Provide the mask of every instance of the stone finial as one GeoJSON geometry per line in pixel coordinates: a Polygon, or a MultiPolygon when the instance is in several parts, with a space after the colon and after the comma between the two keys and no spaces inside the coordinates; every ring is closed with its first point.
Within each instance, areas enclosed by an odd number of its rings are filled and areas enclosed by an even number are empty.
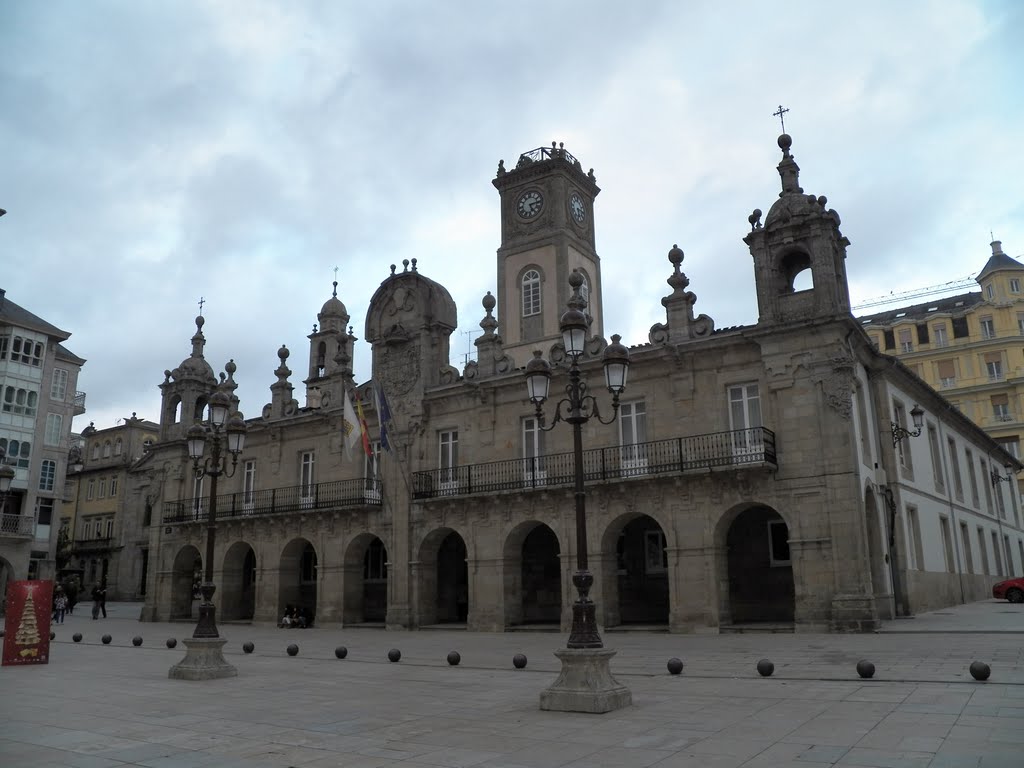
{"type": "Polygon", "coordinates": [[[992,255],[995,256],[1004,255],[1001,245],[1001,241],[997,240],[993,240],[990,245],[992,249],[992,255]]]}
{"type": "Polygon", "coordinates": [[[756,207],[748,218],[748,222],[751,226],[751,231],[755,231],[758,229],[762,228],[761,219],[762,211],[756,207]]]}
{"type": "Polygon", "coordinates": [[[498,162],[497,174],[495,174],[499,176],[504,175],[506,171],[503,158],[498,162]]]}
{"type": "Polygon", "coordinates": [[[788,193],[803,193],[802,189],[799,185],[799,168],[789,150],[792,144],[792,138],[784,133],[778,137],[778,145],[783,152],[783,160],[779,163],[778,168],[782,183],[782,190],[780,197],[788,193]]]}

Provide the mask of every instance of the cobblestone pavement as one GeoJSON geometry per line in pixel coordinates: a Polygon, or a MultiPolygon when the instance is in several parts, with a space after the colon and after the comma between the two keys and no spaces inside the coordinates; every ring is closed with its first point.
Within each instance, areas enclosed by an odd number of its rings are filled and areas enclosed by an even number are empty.
{"type": "Polygon", "coordinates": [[[754,768],[839,766],[1024,768],[1024,606],[986,601],[887,623],[880,633],[869,635],[774,634],[688,635],[642,632],[605,632],[606,645],[618,650],[612,669],[633,692],[634,706],[604,715],[541,712],[538,693],[553,681],[559,664],[551,652],[565,643],[564,634],[537,632],[485,634],[453,630],[391,633],[375,629],[283,629],[262,625],[221,624],[226,657],[240,671],[237,678],[197,682],[169,680],[166,671],[183,657],[182,644],[170,651],[164,640],[190,636],[192,625],[138,623],[138,604],[110,605],[110,618],[92,622],[86,609],[57,628],[49,665],[0,669],[0,767],[13,768],[148,766],[152,768],[343,767],[613,768],[619,766],[754,768]],[[991,680],[974,682],[967,668],[976,659],[991,664],[991,680]],[[860,658],[875,663],[875,678],[862,681],[854,670],[860,658]],[[761,657],[774,661],[775,675],[762,679],[754,668],[761,657]],[[674,655],[686,664],[681,676],[668,675],[665,662],[674,655]],[[525,670],[513,669],[512,655],[522,652],[530,659],[525,670]],[[463,661],[455,668],[445,662],[449,650],[459,650],[463,661]],[[391,647],[403,652],[399,664],[386,661],[391,647]],[[338,644],[349,649],[344,661],[334,658],[338,644]],[[296,658],[284,652],[290,642],[300,646],[296,658]],[[255,653],[243,654],[244,641],[255,643],[255,653]],[[135,634],[145,638],[141,648],[131,645],[135,634]],[[114,638],[108,647],[99,642],[105,632],[114,638]]]}

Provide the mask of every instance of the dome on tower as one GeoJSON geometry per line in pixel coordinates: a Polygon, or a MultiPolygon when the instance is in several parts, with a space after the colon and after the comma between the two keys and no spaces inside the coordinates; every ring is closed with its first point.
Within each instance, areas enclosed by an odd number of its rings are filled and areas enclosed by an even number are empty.
{"type": "Polygon", "coordinates": [[[337,318],[342,320],[342,325],[348,322],[349,316],[347,309],[341,300],[337,299],[337,282],[336,279],[333,283],[332,296],[323,305],[318,315],[322,327],[325,320],[337,318]]]}

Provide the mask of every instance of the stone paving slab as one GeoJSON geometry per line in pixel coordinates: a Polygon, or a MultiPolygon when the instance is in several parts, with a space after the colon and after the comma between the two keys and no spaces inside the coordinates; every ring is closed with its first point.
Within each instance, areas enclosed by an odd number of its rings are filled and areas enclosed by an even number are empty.
{"type": "Polygon", "coordinates": [[[180,639],[191,634],[192,625],[137,623],[137,606],[108,606],[108,620],[73,615],[59,628],[48,666],[0,669],[0,767],[39,766],[146,766],[150,768],[324,768],[602,768],[616,766],[759,768],[841,766],[1024,767],[1024,633],[1008,629],[1006,615],[991,611],[1009,604],[983,603],[929,620],[936,631],[888,632],[871,635],[676,635],[630,632],[604,634],[605,644],[618,650],[612,670],[633,692],[634,706],[600,716],[539,711],[539,692],[553,681],[559,665],[552,652],[566,640],[556,633],[479,634],[462,631],[386,632],[382,630],[321,628],[286,630],[268,626],[222,625],[226,658],[240,670],[237,678],[194,682],[167,679],[168,669],[185,655],[180,639]],[[988,683],[974,682],[966,668],[975,658],[990,662],[994,674],[988,683]],[[875,679],[861,680],[853,668],[862,657],[876,664],[875,679]],[[762,679],[755,670],[756,660],[767,657],[777,665],[774,676],[762,679]],[[665,662],[673,655],[685,661],[683,675],[669,676],[665,662]],[[527,669],[515,670],[510,659],[520,651],[529,657],[527,669]],[[463,655],[456,668],[444,660],[453,648],[463,655]],[[403,651],[399,664],[386,661],[390,647],[403,651]],[[299,645],[299,656],[289,657],[284,650],[290,642],[299,645]],[[347,659],[335,659],[334,647],[347,646],[347,659]],[[164,647],[168,636],[180,640],[174,651],[164,647]],[[255,642],[255,653],[242,653],[244,641],[255,642]],[[99,642],[103,632],[114,636],[109,647],[99,642]],[[135,634],[145,638],[141,648],[130,644],[135,634]],[[70,642],[74,631],[85,635],[81,643],[70,642]]]}

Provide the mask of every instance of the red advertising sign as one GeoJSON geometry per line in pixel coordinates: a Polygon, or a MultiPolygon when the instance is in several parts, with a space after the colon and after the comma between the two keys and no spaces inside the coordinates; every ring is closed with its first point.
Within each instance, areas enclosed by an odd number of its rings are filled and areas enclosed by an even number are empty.
{"type": "Polygon", "coordinates": [[[3,647],[2,666],[48,663],[52,606],[53,581],[24,580],[8,582],[5,630],[3,647]]]}

